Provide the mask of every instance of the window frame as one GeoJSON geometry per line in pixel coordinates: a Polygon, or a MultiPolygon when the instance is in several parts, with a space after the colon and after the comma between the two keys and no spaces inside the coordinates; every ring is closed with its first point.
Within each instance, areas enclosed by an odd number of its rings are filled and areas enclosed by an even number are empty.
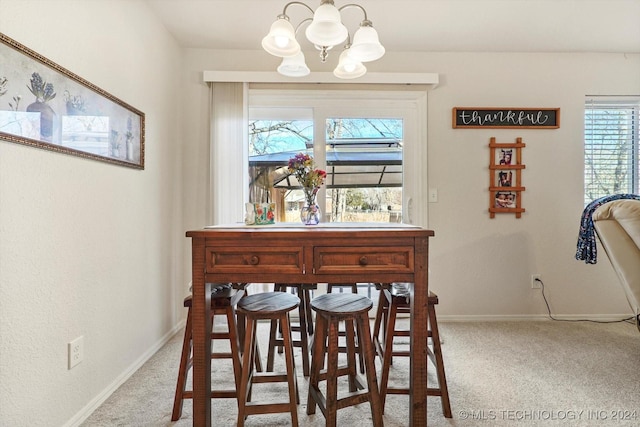
{"type": "MultiPolygon", "coordinates": [[[[426,127],[427,93],[425,89],[405,90],[392,89],[374,90],[292,89],[284,90],[280,88],[249,88],[248,97],[248,108],[263,108],[276,107],[280,108],[311,107],[314,112],[314,141],[320,142],[314,146],[314,158],[318,166],[326,164],[324,148],[325,138],[324,124],[327,118],[336,117],[402,117],[405,122],[404,139],[413,143],[405,145],[403,163],[403,221],[407,223],[426,226],[428,222],[426,200],[427,176],[427,138],[426,127]]],[[[318,200],[325,200],[327,190],[322,186],[318,200]]],[[[248,186],[245,186],[245,201],[248,201],[248,186]]],[[[248,165],[248,154],[244,163],[248,165]]]]}
{"type": "Polygon", "coordinates": [[[584,124],[584,202],[585,206],[592,201],[607,195],[623,193],[640,193],[640,96],[587,96],[585,100],[584,124]],[[595,195],[589,195],[596,180],[595,176],[598,170],[603,170],[607,162],[604,154],[596,154],[595,149],[600,148],[608,148],[621,142],[628,147],[625,148],[627,159],[626,164],[615,166],[624,166],[627,177],[622,181],[626,188],[617,190],[610,188],[595,195]],[[618,116],[612,119],[594,118],[593,111],[612,111],[627,110],[627,115],[624,120],[618,116]],[[612,138],[612,131],[619,130],[620,138],[612,138]],[[610,141],[606,143],[597,144],[597,141],[610,141]],[[607,129],[602,126],[612,126],[612,129],[607,129]],[[610,122],[618,120],[616,126],[610,122]],[[599,160],[600,164],[596,165],[596,160],[599,160]]]}

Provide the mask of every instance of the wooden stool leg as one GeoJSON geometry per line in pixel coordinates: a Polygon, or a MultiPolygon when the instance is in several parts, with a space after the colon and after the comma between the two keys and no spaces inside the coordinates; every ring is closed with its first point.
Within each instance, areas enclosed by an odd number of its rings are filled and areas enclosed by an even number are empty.
{"type": "Polygon", "coordinates": [[[327,323],[324,316],[318,315],[316,318],[316,322],[313,347],[314,351],[313,353],[309,383],[307,406],[307,414],[310,415],[315,414],[316,410],[316,401],[314,397],[318,397],[319,389],[320,372],[324,366],[324,360],[326,352],[327,323]]]}
{"type": "Polygon", "coordinates": [[[372,336],[374,340],[379,340],[379,336],[381,328],[383,316],[384,316],[385,306],[384,302],[386,299],[384,295],[382,289],[379,296],[378,302],[374,325],[372,336]]]}
{"type": "Polygon", "coordinates": [[[441,398],[444,416],[447,418],[452,418],[452,414],[450,404],[443,359],[436,317],[435,308],[434,304],[428,304],[428,314],[433,344],[433,351],[435,359],[434,363],[436,367],[438,382],[441,398]]]}
{"type": "Polygon", "coordinates": [[[249,398],[250,380],[252,376],[255,342],[255,321],[249,317],[246,323],[245,338],[244,343],[243,366],[240,387],[238,394],[238,410],[237,427],[243,427],[246,416],[246,404],[249,398]]]}
{"type": "Polygon", "coordinates": [[[232,307],[228,307],[226,311],[230,345],[231,356],[233,365],[234,375],[236,387],[236,390],[239,390],[241,382],[242,366],[240,359],[240,354],[235,311],[232,307]]]}
{"type": "Polygon", "coordinates": [[[307,324],[307,329],[310,336],[314,334],[314,330],[313,315],[310,303],[311,299],[311,291],[307,288],[302,289],[303,294],[303,298],[301,298],[301,303],[304,303],[305,311],[305,317],[307,324]]]}
{"type": "MultiPolygon", "coordinates": [[[[336,427],[337,421],[337,375],[327,375],[326,382],[326,409],[325,418],[327,427],[336,427]]],[[[338,362],[338,346],[339,324],[338,320],[333,318],[329,320],[327,356],[327,372],[337,372],[338,362]]]]}
{"type": "Polygon", "coordinates": [[[368,315],[365,313],[357,318],[358,330],[361,338],[360,343],[361,349],[361,353],[363,353],[366,367],[366,373],[373,423],[374,427],[383,427],[382,410],[382,405],[378,388],[372,341],[366,338],[371,336],[368,315]]]}
{"type": "Polygon", "coordinates": [[[348,373],[349,391],[353,392],[357,391],[356,376],[356,369],[355,354],[356,350],[355,345],[355,326],[353,319],[346,319],[345,322],[346,350],[347,360],[348,373]]]}
{"type": "Polygon", "coordinates": [[[310,354],[308,342],[309,338],[308,333],[308,327],[307,323],[308,321],[306,309],[306,305],[304,302],[304,296],[302,295],[305,291],[301,289],[300,292],[301,302],[298,307],[299,317],[299,323],[300,345],[301,350],[302,354],[302,359],[303,373],[304,377],[308,377],[310,368],[310,354]]]}
{"type": "Polygon", "coordinates": [[[192,316],[191,307],[189,307],[186,322],[181,355],[178,377],[171,420],[175,421],[179,420],[182,414],[183,404],[184,400],[183,397],[186,387],[186,379],[189,361],[191,354],[192,330],[192,316]]]}
{"type": "Polygon", "coordinates": [[[382,404],[382,408],[383,414],[385,405],[388,385],[389,373],[393,352],[393,343],[397,311],[397,307],[395,304],[391,303],[388,308],[388,314],[387,312],[388,322],[386,332],[386,337],[383,352],[380,388],[380,396],[382,404]]]}
{"type": "Polygon", "coordinates": [[[289,396],[289,403],[292,420],[292,427],[298,427],[298,422],[297,405],[299,402],[299,397],[293,352],[293,346],[288,312],[284,313],[280,319],[280,324],[282,328],[285,358],[289,396]]]}
{"type": "MultiPolygon", "coordinates": [[[[296,326],[289,326],[292,331],[300,332],[300,340],[294,341],[293,346],[301,348],[303,372],[304,377],[309,377],[310,361],[310,357],[307,312],[310,308],[305,301],[305,297],[308,298],[309,294],[308,290],[303,290],[301,285],[298,289],[300,301],[298,308],[299,324],[296,326]]],[[[280,355],[283,351],[283,331],[278,319],[271,319],[266,371],[273,372],[275,359],[275,351],[276,346],[280,355]]],[[[286,292],[286,285],[275,284],[275,292],[286,292]]]]}
{"type": "MultiPolygon", "coordinates": [[[[364,356],[362,348],[362,337],[360,336],[360,332],[356,331],[356,338],[357,348],[359,351],[358,353],[360,369],[360,373],[363,374],[365,373],[365,367],[364,356]]],[[[365,341],[371,339],[371,336],[367,337],[364,337],[365,341]]]]}
{"type": "Polygon", "coordinates": [[[277,319],[272,319],[270,322],[270,331],[268,347],[267,361],[266,372],[272,372],[274,367],[275,349],[275,343],[279,327],[279,323],[277,319]]]}
{"type": "MultiPolygon", "coordinates": [[[[246,315],[237,313],[237,325],[239,340],[243,344],[245,340],[246,318],[246,315]]],[[[259,346],[256,345],[255,352],[253,360],[256,372],[263,372],[261,357],[259,346]]],[[[243,298],[249,295],[247,291],[245,291],[242,297],[243,298]]],[[[244,351],[244,347],[240,347],[241,355],[242,355],[244,351]]]]}

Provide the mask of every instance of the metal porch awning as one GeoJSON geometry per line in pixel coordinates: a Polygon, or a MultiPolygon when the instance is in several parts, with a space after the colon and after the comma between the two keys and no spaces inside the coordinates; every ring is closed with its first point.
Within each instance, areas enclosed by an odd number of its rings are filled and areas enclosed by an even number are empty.
{"type": "MultiPolygon", "coordinates": [[[[374,140],[349,140],[348,144],[337,141],[328,144],[326,156],[327,166],[327,178],[325,183],[328,188],[357,188],[402,187],[402,148],[400,143],[395,140],[391,141],[385,139],[384,141],[374,140]]],[[[294,189],[301,188],[295,177],[289,174],[287,167],[289,159],[301,151],[288,151],[249,157],[249,165],[253,183],[261,181],[257,177],[268,178],[270,185],[277,188],[294,189]]],[[[306,150],[306,154],[312,154],[312,150],[306,150]]]]}

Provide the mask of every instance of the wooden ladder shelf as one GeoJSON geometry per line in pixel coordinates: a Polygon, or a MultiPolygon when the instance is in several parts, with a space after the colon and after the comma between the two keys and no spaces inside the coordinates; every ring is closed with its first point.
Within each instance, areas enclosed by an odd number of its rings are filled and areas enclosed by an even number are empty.
{"type": "Polygon", "coordinates": [[[491,137],[489,145],[490,151],[490,159],[489,174],[490,178],[489,191],[490,198],[489,203],[489,208],[490,218],[494,218],[496,213],[514,213],[518,219],[525,210],[522,206],[522,193],[526,190],[522,183],[522,170],[526,168],[522,161],[522,150],[526,145],[522,142],[522,138],[518,137],[515,143],[497,143],[495,137],[491,137]]]}

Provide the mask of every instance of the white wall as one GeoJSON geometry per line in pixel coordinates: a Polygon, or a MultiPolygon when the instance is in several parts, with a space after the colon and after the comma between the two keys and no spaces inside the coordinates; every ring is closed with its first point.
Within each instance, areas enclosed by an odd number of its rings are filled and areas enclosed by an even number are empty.
{"type": "MultiPolygon", "coordinates": [[[[0,31],[146,113],[146,168],[141,171],[0,141],[0,426],[58,426],[78,421],[127,375],[156,350],[176,329],[185,313],[181,305],[184,289],[177,285],[185,275],[180,253],[184,236],[181,208],[181,135],[179,131],[180,87],[182,80],[180,49],[143,2],[103,0],[83,1],[58,1],[0,0],[0,31]],[[67,371],[67,342],[84,335],[84,362],[67,371]]],[[[7,109],[7,97],[1,98],[0,108],[7,109]]],[[[24,87],[23,100],[32,96],[24,87]]]]}
{"type": "MultiPolygon", "coordinates": [[[[82,417],[162,343],[178,327],[185,313],[180,304],[190,277],[190,249],[184,231],[206,225],[209,124],[208,88],[202,81],[202,70],[273,70],[279,61],[263,52],[181,50],[141,1],[109,0],[0,0],[0,31],[53,60],[146,113],[146,169],[140,171],[0,141],[0,426],[71,425],[82,417]],[[66,370],[66,343],[82,334],[85,340],[85,360],[73,370],[66,370]]],[[[418,54],[389,52],[383,59],[367,67],[372,71],[439,72],[441,84],[428,95],[429,186],[439,188],[439,203],[428,205],[430,226],[436,233],[430,248],[432,287],[440,293],[440,317],[532,316],[546,313],[539,291],[530,290],[529,274],[542,273],[553,311],[562,315],[628,314],[629,308],[606,258],[593,267],[574,260],[579,217],[582,209],[582,105],[585,94],[640,94],[640,55],[611,54],[482,54],[448,53],[418,54]],[[488,142],[491,135],[506,143],[521,135],[526,143],[523,205],[527,211],[520,220],[511,215],[488,218],[488,142]],[[561,107],[561,127],[557,130],[451,130],[451,108],[455,106],[561,107]]]]}
{"type": "MultiPolygon", "coordinates": [[[[574,259],[580,218],[583,208],[583,101],[586,94],[640,94],[640,55],[621,54],[423,53],[389,52],[379,62],[366,64],[370,71],[405,72],[434,72],[440,75],[440,85],[428,93],[428,186],[439,189],[439,202],[428,204],[429,227],[436,232],[430,246],[431,286],[440,296],[439,315],[444,318],[544,317],[546,310],[540,291],[530,288],[530,274],[541,273],[552,312],[561,316],[613,317],[631,313],[624,294],[604,254],[597,265],[587,265],[574,259]],[[493,135],[499,142],[514,142],[516,137],[522,137],[524,142],[523,203],[526,212],[517,220],[513,214],[499,214],[491,220],[488,213],[489,199],[489,139],[493,135]],[[451,129],[451,113],[454,106],[471,107],[528,107],[561,108],[561,127],[556,130],[488,130],[451,129]]],[[[215,51],[188,49],[184,66],[188,75],[185,96],[191,103],[187,109],[191,121],[185,130],[190,149],[185,153],[185,204],[195,208],[185,216],[186,224],[196,228],[204,223],[206,204],[195,200],[208,175],[208,159],[203,156],[207,142],[208,117],[202,113],[207,107],[207,88],[202,82],[202,70],[273,71],[279,60],[261,51],[215,51]]],[[[322,71],[333,65],[328,62],[322,71]]],[[[311,69],[322,70],[314,64],[311,69]]]]}

